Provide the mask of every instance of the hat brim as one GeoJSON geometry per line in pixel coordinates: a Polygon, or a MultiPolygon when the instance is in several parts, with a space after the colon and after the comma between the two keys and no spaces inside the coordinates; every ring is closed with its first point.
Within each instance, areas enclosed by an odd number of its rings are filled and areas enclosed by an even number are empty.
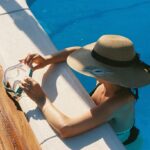
{"type": "Polygon", "coordinates": [[[140,87],[146,85],[150,83],[150,73],[146,71],[144,65],[140,64],[140,63],[136,65],[134,64],[127,67],[116,67],[110,66],[96,60],[91,56],[91,52],[95,44],[93,43],[86,46],[81,48],[81,49],[74,52],[68,56],[67,61],[68,65],[73,69],[78,72],[87,76],[89,76],[99,79],[105,80],[118,85],[131,88],[135,88],[140,87]]]}

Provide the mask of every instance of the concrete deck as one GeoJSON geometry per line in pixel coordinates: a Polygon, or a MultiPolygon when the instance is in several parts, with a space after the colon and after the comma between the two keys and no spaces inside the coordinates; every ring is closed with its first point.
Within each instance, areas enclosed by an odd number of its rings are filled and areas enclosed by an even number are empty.
{"type": "MultiPolygon", "coordinates": [[[[4,69],[8,67],[17,63],[19,59],[23,58],[29,53],[40,53],[44,55],[56,52],[56,48],[55,47],[45,32],[41,27],[29,9],[25,1],[26,0],[0,0],[0,36],[1,34],[0,43],[0,63],[3,65],[4,69]]],[[[58,149],[65,150],[70,150],[68,149],[77,150],[81,149],[86,150],[125,150],[124,146],[119,141],[111,127],[107,123],[97,128],[79,136],[65,140],[60,139],[57,135],[52,129],[44,118],[42,114],[37,107],[36,104],[25,95],[24,94],[21,100],[20,99],[20,104],[27,117],[32,128],[43,150],[58,149]]],[[[71,116],[75,116],[80,114],[84,112],[89,108],[94,106],[89,96],[76,78],[65,63],[52,67],[47,67],[38,71],[34,72],[33,78],[37,80],[41,84],[48,96],[52,99],[54,104],[62,111],[71,116]]]]}

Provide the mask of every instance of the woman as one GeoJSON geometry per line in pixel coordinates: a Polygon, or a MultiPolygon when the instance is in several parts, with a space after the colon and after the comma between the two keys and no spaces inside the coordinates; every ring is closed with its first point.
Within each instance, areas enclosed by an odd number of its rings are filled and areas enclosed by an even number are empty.
{"type": "MultiPolygon", "coordinates": [[[[116,132],[122,135],[128,135],[124,141],[128,139],[129,134],[131,129],[133,130],[134,122],[134,104],[137,97],[137,93],[134,93],[134,88],[140,87],[150,83],[149,66],[144,63],[140,61],[138,56],[134,50],[133,43],[127,38],[122,36],[116,35],[105,35],[100,37],[96,43],[92,43],[85,47],[75,47],[69,48],[65,50],[54,55],[43,57],[37,54],[32,54],[27,56],[23,61],[26,64],[30,66],[34,63],[38,64],[32,69],[35,70],[41,68],[49,64],[53,64],[63,62],[67,60],[68,65],[77,71],[83,74],[94,77],[98,82],[98,84],[94,91],[91,94],[91,98],[95,103],[97,107],[91,109],[84,114],[75,118],[70,118],[56,108],[47,97],[38,83],[34,80],[30,78],[26,78],[21,84],[21,87],[31,99],[35,101],[45,116],[49,123],[58,133],[62,138],[71,137],[91,129],[108,121],[116,132]],[[121,134],[126,133],[128,134],[121,134]]],[[[126,144],[132,141],[133,139],[130,141],[125,141],[126,144]]],[[[135,137],[138,135],[136,133],[135,137]]]]}

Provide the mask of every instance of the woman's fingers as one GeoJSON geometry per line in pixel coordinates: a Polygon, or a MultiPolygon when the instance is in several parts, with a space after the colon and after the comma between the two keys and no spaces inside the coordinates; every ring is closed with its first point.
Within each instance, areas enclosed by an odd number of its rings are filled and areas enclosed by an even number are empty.
{"type": "Polygon", "coordinates": [[[21,82],[20,87],[21,88],[22,88],[29,97],[36,102],[40,99],[42,98],[40,97],[45,97],[45,93],[43,91],[41,87],[36,81],[31,78],[26,78],[21,82]]]}
{"type": "Polygon", "coordinates": [[[31,84],[23,81],[21,83],[22,86],[28,88],[30,85],[31,87],[31,84]]]}
{"type": "Polygon", "coordinates": [[[34,80],[30,77],[28,77],[24,79],[24,83],[25,82],[29,84],[32,84],[34,80]]]}
{"type": "Polygon", "coordinates": [[[29,88],[20,83],[19,87],[23,90],[26,92],[24,93],[28,93],[30,91],[29,88]]]}
{"type": "Polygon", "coordinates": [[[20,82],[19,87],[26,92],[27,91],[28,91],[27,87],[23,86],[20,82]]]}
{"type": "Polygon", "coordinates": [[[33,85],[33,83],[31,79],[29,78],[25,78],[27,79],[23,79],[25,80],[21,82],[21,87],[25,88],[25,90],[29,90],[28,91],[32,89],[33,85]]]}
{"type": "Polygon", "coordinates": [[[26,60],[26,64],[28,65],[32,65],[31,64],[35,56],[35,54],[32,54],[28,56],[26,60]]]}
{"type": "Polygon", "coordinates": [[[29,54],[24,60],[25,65],[26,64],[30,64],[28,63],[33,59],[36,54],[29,54]]]}
{"type": "Polygon", "coordinates": [[[35,54],[31,55],[30,55],[26,58],[25,62],[28,66],[32,68],[32,70],[35,70],[41,68],[40,62],[40,58],[39,55],[35,54]],[[33,67],[33,63],[38,64],[34,66],[33,67]]]}
{"type": "Polygon", "coordinates": [[[21,62],[27,65],[32,68],[33,71],[37,69],[39,69],[45,66],[46,65],[45,62],[45,58],[38,54],[30,54],[24,59],[18,60],[21,62]]]}

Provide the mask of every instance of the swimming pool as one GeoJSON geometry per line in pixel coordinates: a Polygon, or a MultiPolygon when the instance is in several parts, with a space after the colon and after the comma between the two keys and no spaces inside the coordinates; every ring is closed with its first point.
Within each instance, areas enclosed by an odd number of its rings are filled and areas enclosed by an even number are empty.
{"type": "MultiPolygon", "coordinates": [[[[150,15],[149,11],[150,5],[150,0],[113,0],[96,0],[92,1],[88,0],[75,0],[77,1],[69,0],[33,0],[29,0],[28,3],[33,13],[50,37],[58,49],[62,49],[66,47],[77,45],[82,46],[88,43],[95,41],[100,36],[104,34],[120,34],[129,37],[135,43],[135,47],[138,52],[141,56],[141,59],[145,61],[150,64],[150,41],[149,43],[150,35],[150,27],[150,15]]],[[[149,134],[150,128],[150,121],[149,117],[150,109],[150,100],[149,102],[150,94],[150,85],[140,89],[140,98],[136,105],[136,125],[140,130],[140,135],[138,139],[132,144],[126,147],[129,150],[150,150],[150,138],[149,134]]],[[[95,81],[90,78],[83,79],[82,75],[76,74],[84,86],[89,92],[95,85],[95,81]]]]}

